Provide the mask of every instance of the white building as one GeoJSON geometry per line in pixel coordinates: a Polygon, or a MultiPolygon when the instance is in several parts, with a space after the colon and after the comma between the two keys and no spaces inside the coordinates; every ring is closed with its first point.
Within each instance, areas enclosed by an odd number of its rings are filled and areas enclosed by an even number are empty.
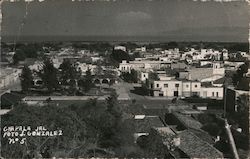
{"type": "Polygon", "coordinates": [[[129,72],[133,69],[138,71],[147,70],[157,69],[170,67],[171,66],[171,62],[165,61],[152,61],[148,60],[138,61],[129,61],[129,63],[125,60],[123,60],[122,63],[119,64],[119,70],[122,72],[129,72]]]}
{"type": "Polygon", "coordinates": [[[126,47],[124,46],[116,46],[115,45],[114,50],[121,50],[125,52],[126,52],[126,47]]]}
{"type": "Polygon", "coordinates": [[[222,99],[223,97],[223,87],[216,87],[212,86],[208,87],[203,87],[201,86],[201,82],[197,81],[183,80],[169,79],[167,80],[162,80],[154,81],[153,86],[154,96],[176,97],[184,97],[199,96],[203,98],[209,98],[222,99]]]}
{"type": "Polygon", "coordinates": [[[78,69],[80,69],[83,75],[84,74],[85,74],[88,69],[90,69],[91,73],[94,74],[95,70],[97,67],[98,66],[90,64],[82,63],[78,62],[77,65],[78,65],[78,69]]]}
{"type": "Polygon", "coordinates": [[[218,99],[222,99],[223,97],[223,87],[216,87],[210,86],[212,87],[203,87],[201,88],[201,92],[200,96],[203,98],[209,98],[218,99]]]}
{"type": "Polygon", "coordinates": [[[149,78],[149,73],[147,72],[140,72],[140,81],[147,81],[145,80],[149,78]]]}
{"type": "Polygon", "coordinates": [[[88,50],[82,49],[84,50],[80,50],[79,49],[78,54],[84,55],[88,54],[86,55],[90,54],[90,50],[88,50]]]}
{"type": "Polygon", "coordinates": [[[146,46],[141,46],[143,47],[136,48],[135,51],[144,52],[146,52],[146,46]]]}
{"type": "Polygon", "coordinates": [[[201,83],[197,81],[190,81],[186,80],[182,81],[180,80],[173,79],[169,80],[164,80],[154,81],[153,85],[154,95],[155,96],[160,96],[173,97],[177,97],[181,96],[185,97],[189,97],[193,95],[200,95],[201,83]]]}
{"type": "Polygon", "coordinates": [[[20,69],[7,68],[3,69],[3,67],[0,71],[0,88],[4,88],[16,83],[20,80],[19,77],[21,74],[22,70],[20,69]]]}

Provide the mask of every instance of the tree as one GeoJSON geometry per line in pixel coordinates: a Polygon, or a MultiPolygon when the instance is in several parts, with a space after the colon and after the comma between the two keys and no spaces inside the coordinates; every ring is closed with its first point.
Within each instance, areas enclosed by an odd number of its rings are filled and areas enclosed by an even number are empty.
{"type": "Polygon", "coordinates": [[[84,78],[84,79],[79,80],[79,81],[78,85],[83,88],[84,91],[87,92],[93,87],[94,87],[93,78],[92,73],[91,75],[91,71],[89,68],[86,72],[86,74],[84,78]]]}
{"type": "Polygon", "coordinates": [[[137,144],[146,152],[147,156],[148,157],[153,158],[151,157],[158,158],[164,158],[169,152],[171,147],[173,147],[172,143],[171,143],[173,138],[169,135],[164,136],[164,137],[159,135],[156,131],[151,130],[148,136],[142,136],[137,139],[137,144]],[[168,143],[162,143],[166,140],[168,143]],[[168,145],[170,146],[168,147],[167,145],[168,145]]]}
{"type": "Polygon", "coordinates": [[[72,63],[69,59],[65,59],[62,64],[61,64],[59,68],[60,70],[60,77],[61,81],[63,84],[67,84],[68,82],[66,81],[71,80],[75,80],[79,78],[81,74],[80,70],[77,68],[77,64],[76,63],[72,63]]]}
{"type": "Polygon", "coordinates": [[[159,78],[158,74],[154,72],[150,72],[149,75],[149,79],[153,81],[158,80],[159,80],[159,78]]]}
{"type": "Polygon", "coordinates": [[[23,51],[19,51],[17,50],[13,56],[13,64],[18,64],[20,60],[21,61],[24,61],[26,57],[23,51]]]}
{"type": "Polygon", "coordinates": [[[112,91],[109,97],[106,98],[107,107],[107,111],[116,116],[117,117],[118,117],[122,114],[120,114],[121,112],[119,108],[118,107],[118,96],[116,92],[114,91],[112,91]]]}
{"type": "Polygon", "coordinates": [[[129,60],[130,58],[129,54],[126,52],[122,50],[113,50],[110,56],[112,60],[116,61],[117,63],[121,63],[123,59],[124,60],[129,60]]]}
{"type": "Polygon", "coordinates": [[[32,73],[28,66],[26,65],[25,65],[22,70],[21,76],[20,76],[22,91],[27,92],[25,91],[29,91],[29,90],[33,85],[33,78],[32,73]]]}
{"type": "Polygon", "coordinates": [[[122,76],[123,80],[129,83],[137,83],[138,81],[138,75],[137,70],[136,72],[133,68],[130,73],[128,72],[126,72],[122,73],[122,76]]]}
{"type": "Polygon", "coordinates": [[[103,74],[103,70],[101,64],[98,62],[97,66],[94,71],[95,73],[95,75],[102,75],[103,74]]]}
{"type": "Polygon", "coordinates": [[[178,48],[178,43],[173,41],[168,43],[168,48],[171,49],[178,48]]]}
{"type": "Polygon", "coordinates": [[[43,65],[42,69],[38,74],[41,78],[45,86],[48,90],[50,92],[54,91],[55,90],[59,87],[58,76],[58,70],[55,68],[51,59],[45,59],[43,63],[43,65]]]}
{"type": "Polygon", "coordinates": [[[215,137],[219,135],[220,131],[221,131],[219,126],[215,123],[208,123],[204,125],[203,125],[201,129],[207,132],[212,136],[215,137]]]}
{"type": "Polygon", "coordinates": [[[246,62],[242,65],[241,65],[233,76],[232,79],[233,83],[235,87],[239,87],[238,86],[243,84],[243,87],[246,85],[244,84],[246,80],[243,79],[245,79],[245,75],[248,71],[249,66],[249,62],[248,61],[246,62]]]}

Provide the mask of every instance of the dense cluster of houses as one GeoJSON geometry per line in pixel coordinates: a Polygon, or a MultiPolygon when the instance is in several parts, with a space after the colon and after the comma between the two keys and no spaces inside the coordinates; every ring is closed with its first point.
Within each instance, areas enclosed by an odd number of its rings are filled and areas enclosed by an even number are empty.
{"type": "Polygon", "coordinates": [[[3,89],[13,84],[14,84],[19,81],[19,76],[21,73],[21,69],[16,68],[12,68],[8,67],[9,68],[4,68],[0,70],[0,88],[3,89]]]}
{"type": "MultiPolygon", "coordinates": [[[[210,49],[206,49],[196,50],[192,48],[185,52],[180,52],[178,48],[174,48],[176,49],[171,49],[152,53],[145,51],[140,51],[142,58],[137,58],[133,61],[127,61],[125,60],[120,63],[119,68],[120,72],[131,72],[132,69],[137,71],[139,74],[139,78],[141,82],[145,82],[145,80],[149,79],[149,74],[152,72],[157,73],[159,78],[158,80],[150,81],[151,83],[150,88],[153,92],[153,96],[178,97],[184,97],[197,96],[205,98],[223,99],[223,84],[226,72],[227,71],[237,70],[240,65],[244,64],[244,62],[234,62],[228,61],[228,52],[225,48],[221,51],[210,49]],[[174,70],[175,74],[172,73],[174,70]]],[[[243,53],[242,51],[243,56],[249,56],[243,53]]]]}
{"type": "MultiPolygon", "coordinates": [[[[213,146],[220,140],[208,134],[206,131],[202,130],[202,124],[198,121],[193,118],[193,116],[202,115],[203,113],[202,111],[193,109],[188,103],[179,102],[174,105],[174,111],[169,108],[167,109],[161,107],[163,106],[157,106],[160,104],[156,104],[152,107],[146,104],[141,109],[132,111],[133,117],[134,118],[128,119],[133,121],[135,127],[134,138],[135,143],[138,143],[141,137],[153,138],[152,140],[160,139],[158,144],[166,147],[166,151],[168,150],[169,155],[168,158],[223,158],[223,153],[218,150],[213,146]]],[[[170,105],[172,103],[167,103],[170,105]]]]}

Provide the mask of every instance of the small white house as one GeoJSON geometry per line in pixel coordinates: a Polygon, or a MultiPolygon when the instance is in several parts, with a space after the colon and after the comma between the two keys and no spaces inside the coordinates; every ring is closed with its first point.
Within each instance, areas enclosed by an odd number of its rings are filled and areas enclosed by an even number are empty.
{"type": "Polygon", "coordinates": [[[114,50],[121,50],[126,52],[126,47],[124,46],[116,46],[115,45],[114,50]]]}
{"type": "Polygon", "coordinates": [[[143,81],[147,81],[145,80],[149,78],[149,73],[145,72],[140,72],[140,80],[143,81]]]}
{"type": "Polygon", "coordinates": [[[212,87],[202,87],[201,90],[201,97],[204,98],[209,98],[218,99],[222,99],[223,97],[223,87],[216,87],[210,86],[212,87]]]}

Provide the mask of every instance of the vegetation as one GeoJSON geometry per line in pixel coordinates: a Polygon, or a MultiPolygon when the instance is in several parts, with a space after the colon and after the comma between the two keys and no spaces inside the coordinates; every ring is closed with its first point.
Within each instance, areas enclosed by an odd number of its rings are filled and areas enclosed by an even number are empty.
{"type": "Polygon", "coordinates": [[[247,58],[242,56],[239,51],[238,54],[237,52],[235,56],[234,57],[231,53],[229,56],[229,61],[236,62],[243,62],[247,60],[247,58]]]}
{"type": "Polygon", "coordinates": [[[72,63],[69,59],[65,59],[62,63],[59,68],[60,70],[60,79],[62,84],[68,84],[68,81],[71,80],[75,80],[79,78],[81,74],[80,70],[77,67],[76,63],[72,63]]]}
{"type": "Polygon", "coordinates": [[[22,91],[25,92],[29,91],[30,89],[33,85],[33,78],[32,73],[28,66],[25,65],[22,70],[21,76],[20,76],[22,91]]]}
{"type": "Polygon", "coordinates": [[[42,50],[42,46],[39,44],[35,44],[35,43],[33,44],[25,44],[27,45],[20,44],[15,46],[15,53],[13,57],[13,64],[18,64],[20,60],[21,61],[25,60],[27,58],[37,58],[38,56],[38,52],[42,50]]]}
{"type": "Polygon", "coordinates": [[[19,63],[19,61],[24,61],[26,57],[24,53],[22,52],[17,51],[13,56],[13,64],[15,64],[15,65],[19,63]]]}
{"type": "Polygon", "coordinates": [[[59,68],[60,70],[60,81],[62,85],[68,85],[71,94],[75,94],[77,90],[77,80],[80,78],[81,74],[81,70],[78,69],[76,63],[72,63],[69,59],[65,59],[62,63],[59,68]]]}
{"type": "Polygon", "coordinates": [[[100,103],[95,99],[89,100],[85,105],[72,105],[65,107],[58,107],[52,104],[41,107],[31,107],[24,105],[16,106],[10,113],[3,116],[2,129],[4,126],[19,125],[31,126],[34,130],[37,126],[43,125],[47,130],[55,130],[60,129],[64,132],[62,136],[50,137],[27,137],[26,144],[22,145],[18,143],[12,144],[7,144],[7,138],[3,138],[2,145],[2,155],[7,158],[31,158],[41,156],[44,158],[57,157],[102,157],[127,156],[129,152],[121,149],[129,143],[133,143],[133,134],[127,131],[129,125],[126,124],[122,118],[124,111],[118,107],[120,107],[117,100],[117,95],[114,91],[106,101],[106,103],[100,103]]]}
{"type": "Polygon", "coordinates": [[[249,90],[249,82],[245,75],[248,71],[249,66],[249,62],[248,61],[246,62],[242,65],[241,65],[233,76],[232,79],[232,81],[235,87],[241,90],[249,90]]]}
{"type": "Polygon", "coordinates": [[[44,85],[48,90],[50,92],[52,92],[56,90],[59,86],[58,74],[58,70],[54,67],[52,60],[46,58],[43,63],[43,65],[42,69],[38,74],[42,80],[44,85]]]}
{"type": "Polygon", "coordinates": [[[86,92],[88,92],[93,86],[94,88],[93,77],[90,70],[89,68],[86,72],[86,74],[84,78],[79,80],[78,84],[80,88],[81,88],[86,92]]]}
{"type": "Polygon", "coordinates": [[[171,142],[172,137],[170,135],[164,136],[166,137],[161,136],[156,132],[152,130],[151,130],[148,136],[142,136],[137,139],[137,143],[139,146],[145,153],[143,157],[148,157],[165,158],[168,156],[169,152],[173,145],[171,142]],[[166,140],[167,140],[169,146],[166,145],[165,146],[163,142],[166,140]]]}
{"type": "Polygon", "coordinates": [[[121,76],[124,81],[130,83],[137,83],[138,81],[138,75],[137,70],[136,72],[133,68],[130,72],[123,72],[121,76]]]}
{"type": "Polygon", "coordinates": [[[113,50],[110,56],[111,60],[115,62],[117,64],[122,62],[122,60],[127,60],[127,62],[130,58],[129,54],[126,52],[122,50],[113,50]]]}

